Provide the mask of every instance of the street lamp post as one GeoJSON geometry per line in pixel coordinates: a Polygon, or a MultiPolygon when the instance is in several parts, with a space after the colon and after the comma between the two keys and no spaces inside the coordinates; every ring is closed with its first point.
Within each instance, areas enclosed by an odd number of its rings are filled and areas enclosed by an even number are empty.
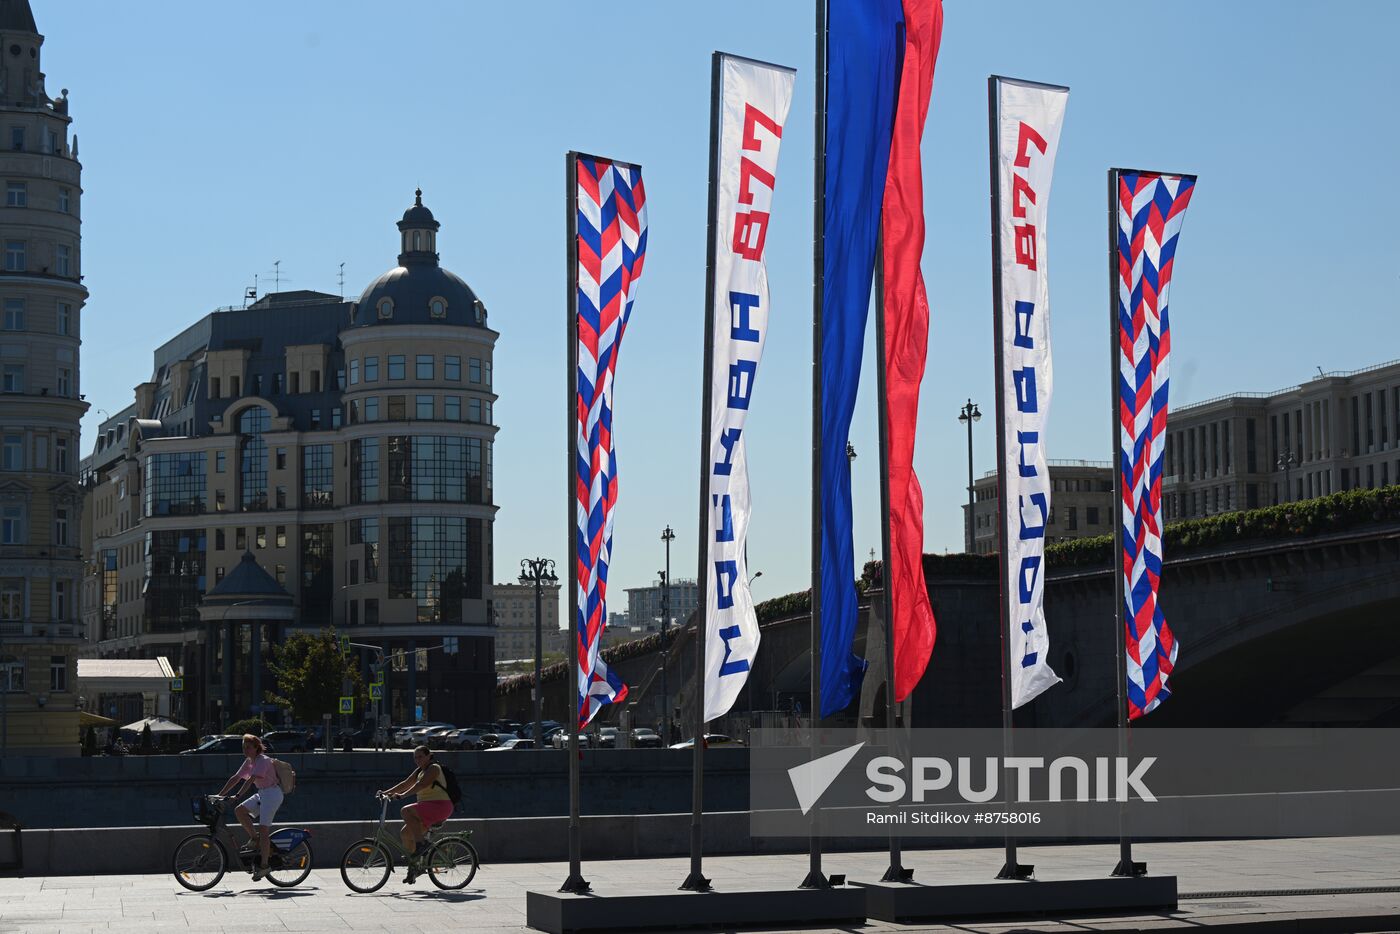
{"type": "Polygon", "coordinates": [[[1284,501],[1292,502],[1292,497],[1290,475],[1292,466],[1297,463],[1295,456],[1291,449],[1284,453],[1280,453],[1277,458],[1276,466],[1285,472],[1284,493],[1284,501]]]}
{"type": "Polygon", "coordinates": [[[534,736],[536,748],[543,749],[542,715],[542,586],[547,585],[553,586],[559,582],[554,572],[555,561],[544,558],[522,559],[519,581],[522,585],[533,583],[535,590],[535,655],[534,678],[534,736]]]}
{"type": "Polygon", "coordinates": [[[668,682],[668,664],[669,648],[667,644],[667,637],[670,620],[670,553],[671,543],[677,537],[669,524],[662,532],[660,537],[665,546],[665,569],[659,573],[662,586],[661,604],[662,612],[662,637],[661,641],[663,713],[662,722],[662,742],[664,749],[671,745],[670,730],[670,717],[668,682]]]}
{"type": "Polygon", "coordinates": [[[966,552],[970,554],[975,552],[974,507],[973,442],[972,428],[973,423],[980,420],[981,415],[976,404],[969,398],[967,404],[960,409],[959,421],[964,422],[967,428],[968,464],[968,511],[966,523],[966,552]]]}

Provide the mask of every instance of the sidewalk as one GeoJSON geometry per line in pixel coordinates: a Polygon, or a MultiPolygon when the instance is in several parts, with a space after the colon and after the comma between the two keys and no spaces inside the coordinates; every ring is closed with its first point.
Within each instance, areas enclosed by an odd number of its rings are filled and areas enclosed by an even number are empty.
{"type": "MultiPolygon", "coordinates": [[[[524,931],[526,890],[554,890],[566,876],[566,866],[554,862],[484,866],[467,891],[440,893],[425,882],[406,888],[399,873],[375,896],[350,894],[334,870],[316,870],[301,887],[285,891],[232,874],[207,894],[187,893],[168,875],[0,879],[0,932],[11,934],[85,934],[111,931],[240,934],[244,932],[392,932],[398,934],[433,934],[469,928],[474,934],[524,931]]],[[[1400,931],[1400,837],[1138,844],[1134,857],[1147,860],[1153,874],[1177,874],[1182,897],[1179,912],[1169,916],[977,921],[947,926],[900,926],[875,922],[842,928],[842,932],[924,931],[1009,934],[1102,931],[1319,932],[1400,931]]],[[[673,890],[687,873],[687,859],[662,859],[584,863],[584,874],[597,893],[673,890]]],[[[716,887],[757,889],[794,886],[806,874],[806,855],[713,858],[704,864],[716,887]]],[[[1000,848],[906,852],[904,861],[923,884],[990,880],[1002,861],[1000,848]]],[[[1021,846],[1020,859],[1035,865],[1038,880],[1103,876],[1116,862],[1117,846],[1021,846]]],[[[888,861],[885,853],[827,855],[824,870],[866,880],[878,878],[888,861]]]]}

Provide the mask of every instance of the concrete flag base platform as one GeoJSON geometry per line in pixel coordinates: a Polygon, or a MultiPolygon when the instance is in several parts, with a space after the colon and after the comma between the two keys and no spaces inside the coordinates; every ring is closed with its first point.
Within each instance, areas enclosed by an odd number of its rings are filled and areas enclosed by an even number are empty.
{"type": "Polygon", "coordinates": [[[776,891],[713,891],[702,893],[676,891],[618,895],[527,892],[526,922],[529,927],[552,934],[679,928],[724,929],[780,925],[807,927],[827,927],[866,920],[867,890],[852,885],[818,890],[791,889],[776,891]]]}
{"type": "Polygon", "coordinates": [[[852,882],[866,894],[865,910],[867,918],[894,923],[910,923],[993,916],[998,918],[1019,916],[1076,915],[1123,912],[1172,911],[1179,907],[1176,876],[1143,876],[1135,877],[1045,881],[995,881],[931,885],[852,882]]]}

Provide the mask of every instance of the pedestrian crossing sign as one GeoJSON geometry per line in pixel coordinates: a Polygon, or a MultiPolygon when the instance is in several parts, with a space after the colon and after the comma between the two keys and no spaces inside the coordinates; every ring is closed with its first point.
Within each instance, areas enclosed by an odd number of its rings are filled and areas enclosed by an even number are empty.
{"type": "Polygon", "coordinates": [[[384,686],[382,682],[377,682],[370,685],[370,699],[376,701],[382,700],[383,698],[384,686]]]}
{"type": "Polygon", "coordinates": [[[354,697],[340,697],[339,713],[344,714],[352,714],[354,711],[354,697]]]}

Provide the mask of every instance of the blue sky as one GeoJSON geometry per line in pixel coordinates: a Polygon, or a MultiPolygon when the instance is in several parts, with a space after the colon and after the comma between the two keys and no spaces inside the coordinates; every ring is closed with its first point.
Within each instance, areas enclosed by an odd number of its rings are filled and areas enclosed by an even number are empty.
{"type": "MultiPolygon", "coordinates": [[[[674,526],[673,574],[695,573],[710,51],[720,49],[791,65],[800,73],[782,152],[768,256],[774,312],[748,431],[755,507],[749,551],[758,600],[805,587],[808,577],[813,15],[810,3],[767,1],[609,5],[309,0],[218,4],[34,0],[50,93],[69,87],[84,170],[84,391],[93,407],[116,411],[149,374],[152,349],[212,308],[236,303],[257,274],[265,290],[280,259],[284,287],[335,291],[341,262],[351,297],[395,261],[397,220],[418,184],[442,224],[441,259],[478,291],[502,335],[497,349],[496,580],[514,580],[522,556],[564,557],[563,152],[574,147],[642,163],[650,199],[651,252],[619,363],[616,424],[621,476],[612,588],[645,585],[662,565],[661,527],[674,526]]],[[[1056,381],[1047,448],[1050,458],[1107,459],[1109,447],[1105,171],[1111,164],[1200,174],[1184,231],[1172,289],[1173,403],[1295,384],[1316,371],[1362,367],[1400,356],[1395,183],[1400,4],[1183,3],[1162,7],[1109,3],[949,2],[924,147],[929,234],[923,262],[933,314],[916,463],[926,494],[926,550],[961,550],[967,448],[956,410],[969,397],[993,411],[985,78],[992,72],[1071,86],[1050,208],[1049,270],[1056,381]]],[[[869,354],[854,427],[857,556],[878,545],[874,378],[869,354]]],[[[976,473],[994,467],[994,433],[988,417],[976,429],[976,473]]]]}

